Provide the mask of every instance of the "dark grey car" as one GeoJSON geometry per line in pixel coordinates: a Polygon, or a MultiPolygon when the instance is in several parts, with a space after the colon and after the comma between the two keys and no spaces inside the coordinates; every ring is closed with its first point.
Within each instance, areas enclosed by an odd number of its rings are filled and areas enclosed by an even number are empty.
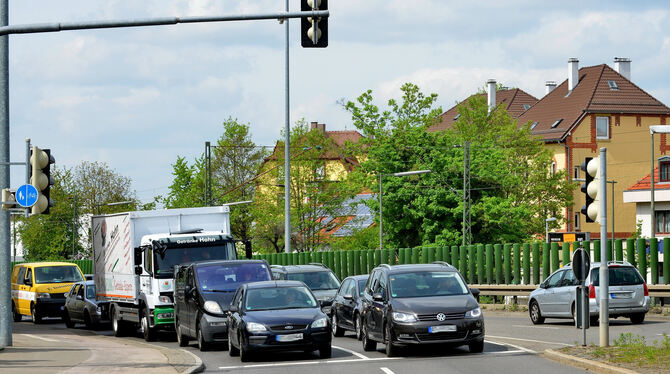
{"type": "Polygon", "coordinates": [[[68,328],[74,328],[76,323],[84,323],[88,329],[96,327],[100,324],[110,322],[104,316],[108,314],[104,312],[109,303],[105,301],[97,301],[94,283],[92,280],[88,280],[75,283],[66,295],[66,299],[63,312],[64,312],[63,318],[65,323],[68,328]]]}
{"type": "Polygon", "coordinates": [[[330,305],[328,305],[334,298],[341,284],[339,280],[332,270],[324,265],[319,263],[311,263],[307,265],[287,265],[289,266],[273,265],[271,267],[273,279],[278,280],[293,280],[300,281],[307,285],[320,303],[324,301],[325,305],[323,309],[324,313],[330,315],[330,305]]]}

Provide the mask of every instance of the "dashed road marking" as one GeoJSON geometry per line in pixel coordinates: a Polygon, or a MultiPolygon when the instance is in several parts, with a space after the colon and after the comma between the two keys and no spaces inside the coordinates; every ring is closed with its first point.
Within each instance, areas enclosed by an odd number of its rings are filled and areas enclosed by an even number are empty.
{"type": "Polygon", "coordinates": [[[537,326],[519,325],[512,325],[512,327],[530,328],[535,329],[548,329],[559,330],[562,328],[557,327],[541,326],[537,326]]]}
{"type": "Polygon", "coordinates": [[[395,374],[394,372],[386,367],[381,367],[380,369],[386,374],[395,374]]]}

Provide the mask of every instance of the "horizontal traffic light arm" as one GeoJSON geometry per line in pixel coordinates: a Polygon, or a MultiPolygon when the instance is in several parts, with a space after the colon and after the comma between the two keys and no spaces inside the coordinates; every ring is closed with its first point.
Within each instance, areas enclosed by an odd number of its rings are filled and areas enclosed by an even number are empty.
{"type": "Polygon", "coordinates": [[[238,21],[297,18],[318,17],[329,17],[329,10],[321,11],[279,12],[272,13],[231,15],[223,16],[202,16],[180,17],[167,17],[140,19],[122,20],[111,20],[107,21],[103,20],[83,22],[46,23],[34,24],[13,25],[0,27],[0,35],[21,34],[55,32],[74,30],[116,28],[147,26],[171,25],[183,23],[204,23],[215,22],[238,21]]]}

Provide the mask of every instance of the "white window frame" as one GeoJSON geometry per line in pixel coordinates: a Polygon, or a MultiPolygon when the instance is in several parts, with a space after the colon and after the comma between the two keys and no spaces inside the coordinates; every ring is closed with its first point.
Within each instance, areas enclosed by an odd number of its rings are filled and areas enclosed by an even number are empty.
{"type": "Polygon", "coordinates": [[[599,139],[610,139],[609,127],[610,123],[610,117],[608,116],[597,116],[596,119],[596,138],[599,139]],[[606,124],[606,135],[604,136],[600,135],[598,129],[598,124],[599,120],[604,120],[606,121],[605,126],[606,124]]]}
{"type": "Polygon", "coordinates": [[[580,230],[580,216],[581,216],[580,212],[575,212],[574,217],[574,226],[575,230],[580,230]]]}
{"type": "Polygon", "coordinates": [[[554,176],[556,174],[557,170],[557,166],[555,161],[552,161],[551,167],[550,170],[551,176],[554,176]]]}

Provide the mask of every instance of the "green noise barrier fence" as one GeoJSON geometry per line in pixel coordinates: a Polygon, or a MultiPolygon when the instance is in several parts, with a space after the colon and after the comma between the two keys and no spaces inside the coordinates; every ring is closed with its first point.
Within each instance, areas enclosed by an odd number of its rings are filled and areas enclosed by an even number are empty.
{"type": "MultiPolygon", "coordinates": [[[[322,263],[333,270],[340,280],[352,275],[367,274],[375,267],[383,263],[393,265],[431,263],[435,261],[443,261],[451,264],[457,268],[469,283],[486,284],[538,284],[552,273],[571,261],[572,254],[575,248],[583,247],[591,252],[591,262],[600,262],[600,240],[569,243],[546,243],[540,242],[516,243],[477,244],[466,246],[427,246],[412,248],[357,250],[267,254],[254,255],[253,258],[266,260],[271,265],[305,264],[311,262],[322,263]]],[[[670,284],[670,237],[662,240],[650,239],[607,240],[607,256],[608,260],[625,261],[635,265],[649,284],[670,284]],[[658,248],[657,252],[649,248],[658,248]]]]}

